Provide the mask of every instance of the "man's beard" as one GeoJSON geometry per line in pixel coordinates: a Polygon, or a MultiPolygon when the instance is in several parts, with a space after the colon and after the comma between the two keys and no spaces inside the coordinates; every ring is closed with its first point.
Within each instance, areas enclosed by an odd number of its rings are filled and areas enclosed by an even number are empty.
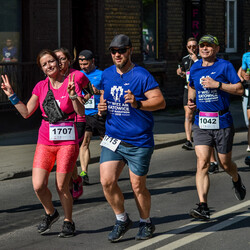
{"type": "Polygon", "coordinates": [[[125,61],[120,64],[117,64],[115,60],[114,63],[119,70],[120,68],[120,70],[125,67],[129,60],[129,59],[128,57],[125,61]]]}

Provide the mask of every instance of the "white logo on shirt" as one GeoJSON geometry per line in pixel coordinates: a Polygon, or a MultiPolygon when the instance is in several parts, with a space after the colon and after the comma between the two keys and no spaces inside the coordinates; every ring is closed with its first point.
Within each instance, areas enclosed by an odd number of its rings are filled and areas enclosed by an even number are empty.
{"type": "Polygon", "coordinates": [[[113,86],[111,89],[111,94],[113,97],[116,103],[117,102],[119,101],[120,103],[120,99],[123,94],[123,89],[120,85],[119,87],[117,86],[113,86]]]}
{"type": "Polygon", "coordinates": [[[216,72],[212,72],[211,74],[216,74],[216,72]]]}

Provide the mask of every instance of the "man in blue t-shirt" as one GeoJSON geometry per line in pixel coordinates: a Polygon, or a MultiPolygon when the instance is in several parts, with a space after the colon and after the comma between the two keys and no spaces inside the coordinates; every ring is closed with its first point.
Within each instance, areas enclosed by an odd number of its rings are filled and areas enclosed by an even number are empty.
{"type": "MultiPolygon", "coordinates": [[[[250,71],[250,50],[247,51],[247,52],[243,54],[242,63],[242,75],[245,75],[243,74],[247,73],[249,77],[250,71]]],[[[250,35],[249,37],[249,41],[248,43],[250,47],[250,35]]]]}
{"type": "Polygon", "coordinates": [[[230,100],[230,94],[238,95],[242,95],[244,91],[239,78],[232,64],[225,60],[215,57],[219,51],[219,43],[217,38],[211,35],[204,35],[199,42],[199,52],[202,58],[190,68],[190,81],[188,93],[188,107],[193,110],[197,107],[193,129],[193,135],[197,160],[196,185],[200,202],[197,208],[191,210],[190,215],[195,218],[206,220],[210,219],[210,214],[207,201],[209,186],[209,177],[208,172],[210,156],[214,146],[217,150],[219,159],[222,167],[232,178],[235,193],[237,200],[243,200],[246,194],[246,190],[238,173],[236,164],[231,160],[232,152],[232,148],[234,133],[233,121],[229,110],[230,100]],[[196,97],[196,104],[193,102],[196,97]]]}
{"type": "Polygon", "coordinates": [[[8,38],[7,40],[6,38],[6,47],[3,48],[2,52],[3,56],[2,61],[7,63],[8,62],[17,62],[17,48],[13,46],[12,40],[8,38]]]}
{"type": "Polygon", "coordinates": [[[105,136],[101,143],[102,147],[100,162],[100,175],[105,197],[111,206],[116,216],[116,223],[108,237],[109,241],[114,242],[119,241],[127,230],[133,225],[125,210],[124,205],[124,197],[117,183],[125,164],[129,167],[130,180],[140,217],[139,231],[135,238],[138,240],[143,240],[152,237],[155,228],[150,218],[150,211],[151,201],[150,194],[146,187],[146,179],[150,161],[154,146],[153,131],[153,118],[151,111],[165,108],[165,101],[157,83],[149,72],[131,61],[132,48],[132,44],[128,36],[121,34],[114,37],[109,47],[114,65],[103,71],[102,80],[102,92],[101,101],[98,106],[99,114],[107,110],[106,131],[105,136]]]}
{"type": "Polygon", "coordinates": [[[80,160],[82,171],[80,175],[83,181],[83,185],[89,185],[88,169],[88,165],[90,158],[90,153],[89,146],[92,136],[100,136],[101,139],[103,139],[105,132],[105,117],[98,116],[98,104],[100,101],[100,87],[101,81],[102,71],[97,69],[95,65],[95,60],[92,51],[88,50],[84,50],[79,53],[78,59],[81,70],[87,77],[91,83],[94,91],[94,95],[90,95],[86,93],[83,93],[84,97],[83,101],[85,102],[85,112],[86,124],[83,142],[80,148],[80,160]]]}

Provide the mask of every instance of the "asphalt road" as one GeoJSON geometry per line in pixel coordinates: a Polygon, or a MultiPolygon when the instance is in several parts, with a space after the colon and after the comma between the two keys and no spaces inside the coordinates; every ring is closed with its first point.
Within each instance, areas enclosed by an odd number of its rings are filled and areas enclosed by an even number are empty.
{"type": "Polygon", "coordinates": [[[250,233],[250,210],[250,168],[244,164],[247,144],[246,139],[246,132],[236,133],[234,145],[233,158],[237,164],[241,175],[248,192],[245,200],[241,202],[235,199],[230,177],[222,170],[217,174],[211,175],[211,186],[209,196],[209,206],[212,212],[211,221],[207,222],[196,221],[189,217],[188,212],[198,201],[195,185],[195,177],[196,159],[194,151],[185,151],[181,149],[181,145],[155,150],[148,178],[148,187],[152,195],[152,204],[151,215],[156,227],[155,237],[149,240],[140,242],[134,240],[138,227],[138,221],[139,217],[130,187],[127,168],[123,173],[120,180],[120,185],[125,195],[125,203],[126,209],[134,223],[133,228],[127,232],[120,243],[109,243],[106,237],[112,228],[115,218],[103,195],[99,179],[99,173],[98,164],[91,164],[89,169],[91,185],[84,188],[84,194],[81,199],[75,202],[73,217],[77,230],[77,234],[74,238],[63,239],[56,237],[61,229],[63,214],[59,199],[55,191],[54,178],[54,172],[50,177],[50,185],[53,195],[54,202],[61,215],[60,220],[54,224],[51,230],[45,237],[37,234],[36,227],[44,212],[32,189],[31,177],[9,180],[0,182],[0,195],[1,199],[0,208],[0,249],[96,249],[180,249],[189,250],[202,249],[206,250],[215,249],[249,249],[250,245],[249,237],[250,233]]]}

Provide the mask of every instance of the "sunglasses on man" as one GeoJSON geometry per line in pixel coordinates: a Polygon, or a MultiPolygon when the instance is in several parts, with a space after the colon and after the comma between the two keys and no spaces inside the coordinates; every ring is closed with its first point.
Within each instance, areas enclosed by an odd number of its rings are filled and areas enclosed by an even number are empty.
{"type": "Polygon", "coordinates": [[[198,46],[201,48],[206,47],[204,46],[209,47],[213,47],[213,44],[209,43],[202,43],[198,46]]]}
{"type": "Polygon", "coordinates": [[[123,54],[127,52],[128,48],[123,48],[117,49],[111,48],[110,51],[114,56],[116,53],[123,54]]]}
{"type": "Polygon", "coordinates": [[[197,45],[189,45],[188,47],[187,45],[188,49],[194,48],[197,48],[197,45]]]}

